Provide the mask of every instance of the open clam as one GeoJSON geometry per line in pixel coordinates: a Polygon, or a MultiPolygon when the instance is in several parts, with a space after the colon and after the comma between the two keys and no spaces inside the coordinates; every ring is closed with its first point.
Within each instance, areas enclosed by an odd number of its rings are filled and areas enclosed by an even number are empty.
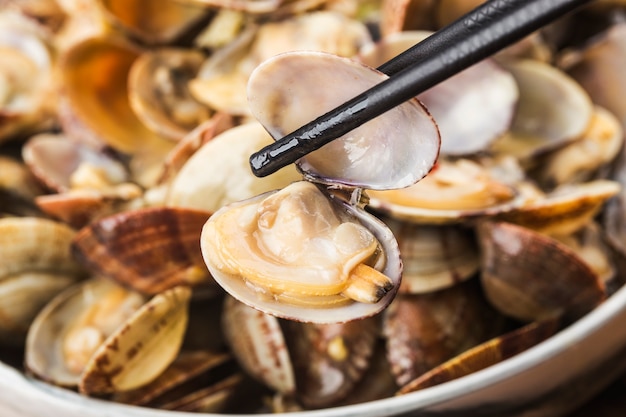
{"type": "Polygon", "coordinates": [[[130,157],[129,167],[133,180],[144,186],[153,185],[161,174],[163,157],[174,147],[174,143],[148,129],[135,114],[131,107],[128,95],[128,74],[132,65],[140,55],[141,50],[124,39],[116,38],[113,35],[89,38],[74,45],[65,52],[59,62],[59,70],[64,87],[65,110],[61,119],[64,130],[69,136],[75,136],[84,141],[86,137],[95,143],[106,145],[130,157]]]}
{"type": "Polygon", "coordinates": [[[440,158],[434,169],[422,180],[408,187],[389,190],[368,190],[370,208],[385,213],[394,218],[416,223],[441,224],[462,222],[469,219],[483,217],[509,211],[523,203],[524,198],[513,185],[496,176],[491,168],[471,159],[463,158],[455,160],[440,158]]]}
{"type": "MultiPolygon", "coordinates": [[[[417,101],[410,101],[298,161],[299,168],[309,180],[349,190],[350,199],[340,192],[333,193],[312,181],[298,181],[282,189],[226,206],[216,212],[204,226],[201,238],[202,252],[208,267],[217,282],[240,301],[280,317],[321,323],[346,321],[375,314],[386,307],[398,290],[402,266],[397,244],[391,232],[383,223],[359,206],[359,191],[354,192],[348,187],[389,188],[406,186],[422,178],[430,170],[438,155],[439,137],[436,126],[427,112],[417,101]]],[[[274,138],[278,138],[359,92],[385,79],[385,75],[355,61],[329,54],[316,52],[296,52],[275,56],[254,71],[248,88],[252,111],[274,138]],[[318,79],[343,88],[311,90],[308,85],[319,83],[318,79]]]]}
{"type": "Polygon", "coordinates": [[[135,113],[145,126],[163,136],[176,140],[180,140],[195,127],[202,122],[209,119],[211,113],[208,108],[194,99],[188,89],[188,83],[196,74],[205,56],[199,51],[188,48],[177,48],[169,47],[145,52],[132,64],[128,78],[130,104],[135,113]]]}
{"type": "Polygon", "coordinates": [[[39,313],[28,333],[25,363],[28,371],[40,378],[58,385],[77,388],[84,394],[101,394],[134,389],[148,383],[158,376],[176,358],[182,342],[187,321],[187,308],[191,290],[186,287],[177,287],[159,294],[148,300],[138,293],[124,288],[107,279],[93,279],[67,289],[60,294],[39,313]]]}

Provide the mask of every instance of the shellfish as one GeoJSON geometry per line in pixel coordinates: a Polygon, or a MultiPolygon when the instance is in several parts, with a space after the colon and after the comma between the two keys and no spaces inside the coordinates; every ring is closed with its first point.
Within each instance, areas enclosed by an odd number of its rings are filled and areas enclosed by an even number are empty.
{"type": "MultiPolygon", "coordinates": [[[[301,159],[297,166],[309,181],[298,181],[282,189],[226,206],[216,212],[204,226],[201,238],[202,251],[207,266],[218,283],[239,300],[268,313],[291,319],[322,323],[346,321],[375,314],[387,306],[399,287],[401,268],[398,246],[391,232],[382,222],[359,207],[359,189],[353,191],[332,193],[322,185],[347,190],[360,187],[379,189],[404,187],[422,178],[432,167],[438,155],[439,135],[436,126],[429,115],[417,101],[410,101],[351,132],[339,140],[301,159]]],[[[312,52],[294,52],[276,56],[255,70],[247,87],[252,111],[274,138],[278,138],[367,87],[383,80],[385,76],[358,62],[326,53],[312,52]],[[326,79],[344,89],[310,91],[309,84],[326,79]],[[308,68],[304,74],[297,68],[308,68]]]]}

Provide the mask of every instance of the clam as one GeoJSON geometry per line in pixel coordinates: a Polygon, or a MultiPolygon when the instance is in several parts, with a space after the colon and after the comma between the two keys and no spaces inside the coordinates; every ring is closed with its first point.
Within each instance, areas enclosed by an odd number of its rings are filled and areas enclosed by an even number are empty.
{"type": "Polygon", "coordinates": [[[405,394],[441,384],[470,374],[496,364],[514,356],[542,342],[556,333],[559,329],[559,322],[557,318],[549,318],[542,321],[534,322],[487,341],[464,352],[404,385],[397,394],[405,394]]]}
{"type": "Polygon", "coordinates": [[[188,351],[183,350],[166,370],[150,383],[135,390],[114,393],[112,400],[122,403],[170,410],[204,412],[219,412],[225,403],[232,395],[237,384],[241,382],[241,376],[234,367],[232,357],[228,354],[202,350],[188,351]]]}
{"type": "Polygon", "coordinates": [[[605,234],[600,225],[595,221],[590,221],[587,225],[574,233],[567,235],[558,235],[553,237],[573,249],[582,260],[587,263],[602,282],[608,295],[612,295],[623,283],[623,279],[617,271],[613,255],[611,252],[605,237],[605,234]]]}
{"type": "Polygon", "coordinates": [[[292,166],[261,179],[253,175],[249,167],[249,155],[258,149],[272,143],[272,138],[257,121],[251,121],[229,129],[214,137],[195,152],[172,179],[167,191],[166,206],[192,208],[214,212],[224,205],[249,198],[262,193],[284,187],[294,181],[299,180],[300,176],[292,166]]]}
{"type": "Polygon", "coordinates": [[[135,113],[144,125],[162,136],[177,140],[181,139],[194,128],[210,117],[210,110],[205,106],[194,99],[188,88],[188,83],[196,74],[205,57],[200,51],[187,48],[176,48],[170,47],[143,52],[132,65],[129,74],[128,83],[130,104],[135,113]]]}
{"type": "Polygon", "coordinates": [[[76,141],[62,134],[41,133],[30,137],[22,148],[22,158],[33,174],[45,187],[52,191],[63,192],[78,188],[100,190],[108,188],[129,181],[129,176],[125,166],[118,160],[112,156],[105,153],[100,149],[94,149],[87,144],[76,141]]]}
{"type": "Polygon", "coordinates": [[[196,78],[190,84],[191,91],[195,98],[213,108],[235,114],[249,115],[250,111],[246,99],[246,85],[253,69],[268,58],[284,52],[299,50],[323,51],[347,57],[354,56],[363,45],[372,41],[365,24],[335,12],[319,11],[294,16],[278,21],[272,21],[256,26],[249,26],[231,43],[212,54],[201,67],[196,78]]]}
{"type": "Polygon", "coordinates": [[[94,273],[111,278],[124,285],[146,294],[157,294],[167,289],[180,285],[203,286],[211,286],[212,281],[203,261],[198,243],[202,226],[210,216],[208,212],[190,209],[156,207],[130,210],[103,218],[90,224],[79,231],[73,240],[72,249],[76,258],[94,273]]]}
{"type": "Polygon", "coordinates": [[[317,324],[286,321],[281,322],[294,371],[296,388],[296,398],[306,408],[320,408],[330,406],[347,397],[362,379],[372,360],[379,330],[378,318],[374,317],[345,323],[317,324]]]}
{"type": "Polygon", "coordinates": [[[0,155],[0,213],[21,216],[41,216],[41,212],[34,206],[34,200],[38,195],[42,194],[43,190],[24,163],[13,157],[0,155]]]}
{"type": "Polygon", "coordinates": [[[572,78],[563,71],[547,63],[528,59],[500,60],[503,67],[513,75],[518,86],[520,94],[517,108],[509,131],[492,145],[492,151],[514,155],[531,165],[533,157],[558,148],[579,138],[587,129],[593,115],[593,105],[589,94],[572,78]]]}
{"type": "Polygon", "coordinates": [[[235,121],[233,117],[223,112],[217,112],[208,120],[200,124],[182,138],[167,156],[164,162],[164,169],[162,175],[159,179],[158,186],[168,183],[180,170],[196,151],[197,151],[207,142],[224,131],[234,126],[235,121]]]}
{"type": "Polygon", "coordinates": [[[0,336],[2,336],[2,344],[10,343],[19,345],[23,343],[28,329],[34,318],[47,302],[67,287],[85,277],[85,270],[73,259],[69,248],[75,232],[66,225],[48,219],[32,217],[9,217],[0,219],[0,314],[3,318],[0,324],[0,336]]]}
{"type": "Polygon", "coordinates": [[[201,239],[202,252],[208,267],[216,281],[227,291],[241,301],[268,313],[287,318],[321,323],[346,321],[375,314],[383,309],[393,297],[399,286],[401,266],[399,253],[392,234],[383,224],[363,210],[328,195],[311,182],[299,181],[279,190],[226,206],[215,213],[203,228],[201,239]]]}
{"type": "Polygon", "coordinates": [[[390,227],[398,242],[403,262],[403,272],[400,292],[416,294],[427,293],[450,287],[467,280],[474,276],[479,268],[479,256],[477,244],[471,230],[454,225],[438,225],[416,224],[383,217],[382,220],[390,227]]]}
{"type": "Polygon", "coordinates": [[[84,140],[87,135],[93,143],[105,144],[130,157],[129,167],[132,179],[145,187],[155,184],[163,168],[162,160],[173,147],[175,143],[149,130],[135,115],[129,103],[127,78],[131,67],[142,51],[127,41],[110,35],[90,38],[75,44],[64,53],[59,62],[59,68],[64,88],[63,98],[67,101],[66,112],[61,120],[66,134],[84,140]]]}
{"type": "MultiPolygon", "coordinates": [[[[225,206],[216,212],[202,229],[201,244],[205,262],[217,282],[240,301],[268,313],[291,319],[321,323],[347,321],[376,314],[390,302],[399,286],[401,265],[397,244],[390,230],[381,222],[358,206],[358,192],[349,191],[351,187],[389,188],[406,186],[420,179],[430,170],[438,154],[439,136],[434,122],[417,101],[410,101],[305,157],[297,164],[308,180],[295,182],[284,188],[225,206]],[[345,188],[352,197],[345,199],[345,192],[331,193],[321,184],[345,188]],[[393,171],[384,168],[394,165],[393,171]]],[[[322,52],[296,52],[279,55],[267,61],[253,72],[248,89],[252,110],[270,134],[277,138],[384,78],[382,74],[355,61],[322,52]],[[318,79],[325,79],[346,89],[312,90],[306,87],[318,79]],[[300,67],[308,69],[304,73],[297,71],[300,67]]]]}
{"type": "Polygon", "coordinates": [[[209,12],[208,8],[199,6],[189,2],[182,2],[174,0],[159,1],[158,5],[148,0],[97,0],[103,10],[107,19],[127,33],[131,37],[136,37],[149,44],[160,44],[172,42],[182,35],[194,25],[199,23],[209,12]]]}
{"type": "Polygon", "coordinates": [[[343,323],[316,324],[282,320],[247,306],[228,296],[224,305],[223,326],[226,338],[235,357],[246,372],[285,398],[292,398],[300,405],[307,408],[318,408],[332,405],[345,398],[354,388],[364,375],[375,348],[379,329],[377,317],[343,323]],[[247,331],[240,331],[242,325],[247,331]]]}
{"type": "Polygon", "coordinates": [[[60,294],[39,313],[28,334],[25,362],[28,371],[39,378],[61,386],[76,387],[84,394],[102,394],[135,389],[152,381],[167,368],[177,355],[182,342],[187,320],[187,306],[191,293],[189,288],[177,287],[155,296],[148,301],[138,293],[124,288],[106,279],[93,279],[68,289],[60,294]]]}
{"type": "Polygon", "coordinates": [[[507,212],[498,214],[499,219],[518,224],[546,234],[557,235],[567,235],[580,229],[590,222],[600,211],[605,203],[620,192],[621,186],[617,181],[599,179],[583,183],[567,184],[561,186],[546,194],[539,194],[533,198],[529,198],[525,203],[507,212]]]}
{"type": "Polygon", "coordinates": [[[102,343],[88,360],[81,376],[79,391],[85,394],[101,394],[136,389],[154,380],[175,360],[180,350],[187,323],[187,309],[191,291],[189,287],[178,286],[164,291],[154,296],[133,314],[102,343]]]}
{"type": "Polygon", "coordinates": [[[582,137],[570,144],[547,155],[534,174],[545,187],[550,188],[563,184],[588,181],[606,174],[607,167],[616,157],[623,145],[625,134],[618,118],[607,110],[596,105],[590,124],[582,137]]]}
{"type": "Polygon", "coordinates": [[[406,188],[379,191],[375,190],[368,190],[369,206],[375,211],[384,213],[394,218],[410,222],[436,224],[456,223],[475,218],[485,217],[509,211],[522,204],[526,198],[513,185],[502,181],[493,173],[491,168],[469,158],[451,159],[440,158],[434,169],[422,180],[406,188]]]}
{"type": "Polygon", "coordinates": [[[481,250],[481,281],[487,298],[501,312],[522,321],[529,322],[556,316],[562,317],[568,323],[578,319],[603,302],[606,297],[604,284],[586,262],[571,249],[553,238],[514,224],[501,222],[484,222],[478,227],[481,250]]]}
{"type": "Polygon", "coordinates": [[[559,66],[581,85],[588,93],[596,104],[605,108],[613,114],[621,121],[622,127],[626,129],[626,105],[623,98],[626,93],[626,82],[621,70],[626,64],[626,23],[622,22],[611,26],[586,43],[583,47],[572,49],[568,53],[564,53],[560,58],[559,66]]]}
{"type": "Polygon", "coordinates": [[[35,205],[46,215],[63,222],[76,229],[84,227],[93,221],[125,210],[134,208],[137,203],[141,206],[140,200],[141,194],[136,185],[130,183],[128,187],[116,187],[108,192],[86,189],[80,189],[62,193],[40,195],[35,198],[35,205]]]}
{"type": "Polygon", "coordinates": [[[70,138],[63,134],[42,133],[30,137],[22,148],[22,157],[35,178],[46,188],[55,193],[36,196],[35,203],[43,212],[76,228],[82,227],[91,221],[130,206],[136,200],[142,196],[143,191],[138,185],[131,183],[127,168],[120,160],[104,150],[70,138]]]}
{"type": "Polygon", "coordinates": [[[145,298],[136,292],[128,290],[106,279],[91,279],[68,288],[53,299],[39,312],[28,332],[25,355],[25,366],[27,371],[38,378],[60,386],[77,387],[83,372],[90,358],[103,341],[109,336],[145,302],[145,298]]]}
{"type": "MultiPolygon", "coordinates": [[[[441,134],[441,153],[445,155],[467,155],[477,153],[488,149],[489,145],[507,131],[512,121],[519,93],[515,78],[492,59],[485,59],[416,96],[428,109],[436,121],[441,134]]],[[[431,35],[430,31],[404,31],[388,35],[378,42],[363,47],[358,57],[373,68],[379,66],[431,35]]]]}
{"type": "Polygon", "coordinates": [[[53,75],[53,64],[54,60],[51,47],[45,40],[45,34],[38,28],[34,22],[17,12],[3,11],[0,15],[0,52],[3,61],[0,71],[0,141],[50,128],[54,126],[54,115],[53,94],[54,90],[53,75]]]}
{"type": "Polygon", "coordinates": [[[457,355],[497,335],[503,330],[504,320],[485,300],[476,281],[472,281],[439,291],[417,295],[399,294],[383,315],[383,333],[387,344],[386,355],[397,384],[401,386],[457,355]]]}
{"type": "MultiPolygon", "coordinates": [[[[439,133],[433,119],[417,100],[410,100],[321,148],[300,159],[296,164],[307,178],[324,184],[366,188],[372,190],[406,187],[423,178],[432,168],[438,156],[440,143],[439,133]]],[[[356,61],[325,53],[302,51],[282,54],[269,59],[255,69],[248,85],[248,96],[253,114],[275,139],[281,138],[388,77],[356,61]],[[310,85],[321,85],[342,86],[334,89],[311,89],[310,85]]]]}

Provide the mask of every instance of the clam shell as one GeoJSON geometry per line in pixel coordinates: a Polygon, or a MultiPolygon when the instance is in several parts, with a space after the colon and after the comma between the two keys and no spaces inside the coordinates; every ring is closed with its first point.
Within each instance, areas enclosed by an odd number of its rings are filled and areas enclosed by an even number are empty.
{"type": "Polygon", "coordinates": [[[163,0],[156,4],[148,0],[98,0],[97,2],[105,12],[105,16],[115,25],[123,29],[132,37],[137,37],[149,44],[168,43],[174,41],[176,37],[180,36],[193,25],[197,23],[210,12],[206,8],[192,3],[172,0],[163,0]]]}
{"type": "Polygon", "coordinates": [[[481,281],[488,300],[501,312],[522,321],[528,322],[561,315],[568,323],[581,317],[603,302],[606,297],[604,284],[583,259],[567,246],[550,237],[514,224],[501,222],[485,222],[478,227],[481,250],[481,281]]]}
{"type": "Polygon", "coordinates": [[[378,316],[344,323],[320,324],[283,321],[281,323],[292,362],[296,381],[296,398],[305,408],[319,408],[329,406],[345,398],[362,379],[372,360],[379,330],[378,316]]]}
{"type": "Polygon", "coordinates": [[[219,367],[232,360],[228,354],[224,353],[217,353],[203,350],[189,351],[183,350],[166,370],[158,377],[150,383],[135,390],[120,392],[116,392],[113,396],[113,401],[129,404],[153,407],[160,402],[172,392],[203,376],[205,374],[214,371],[219,367]]]}
{"type": "Polygon", "coordinates": [[[504,319],[488,304],[475,280],[429,294],[409,295],[400,293],[383,314],[383,332],[386,343],[386,355],[397,384],[402,386],[445,361],[499,334],[504,329],[504,319]]]}
{"type": "Polygon", "coordinates": [[[593,111],[593,105],[589,94],[572,78],[563,71],[543,62],[527,59],[502,60],[501,64],[513,75],[518,86],[520,94],[516,111],[510,130],[506,135],[494,143],[492,148],[497,152],[513,154],[531,164],[533,157],[571,142],[581,136],[589,125],[593,111]]]}
{"type": "Polygon", "coordinates": [[[369,200],[368,205],[372,209],[395,219],[418,224],[442,225],[466,222],[508,212],[525,203],[525,197],[515,186],[503,181],[498,168],[489,167],[468,158],[452,160],[440,158],[437,165],[424,179],[408,187],[396,190],[368,191],[369,200]]]}
{"type": "Polygon", "coordinates": [[[552,319],[547,319],[540,322],[535,322],[490,340],[466,351],[406,384],[399,390],[397,394],[405,394],[453,380],[491,366],[516,355],[530,348],[552,336],[558,331],[558,320],[552,319]]]}
{"type": "Polygon", "coordinates": [[[234,41],[217,51],[207,59],[190,85],[192,93],[197,99],[212,108],[225,111],[233,114],[250,115],[249,105],[246,99],[246,85],[253,69],[268,58],[284,52],[299,50],[323,51],[347,57],[354,56],[361,46],[372,41],[366,26],[362,22],[349,18],[343,14],[329,11],[316,11],[304,14],[299,13],[277,21],[269,21],[256,26],[249,26],[234,41]]]}
{"type": "Polygon", "coordinates": [[[53,127],[53,94],[55,85],[53,81],[53,58],[52,48],[45,39],[46,34],[32,21],[23,15],[3,8],[0,14],[0,49],[3,59],[0,75],[0,142],[17,136],[36,132],[53,127]]]}
{"type": "Polygon", "coordinates": [[[154,133],[143,124],[134,113],[129,102],[127,81],[130,68],[142,51],[123,39],[102,36],[90,38],[75,44],[62,55],[58,67],[64,87],[64,99],[68,101],[61,121],[64,129],[71,137],[75,124],[80,124],[79,135],[90,135],[92,141],[106,144],[121,152],[131,155],[130,168],[133,178],[145,187],[155,183],[162,170],[162,160],[173,147],[174,143],[154,133]]]}
{"type": "Polygon", "coordinates": [[[601,209],[605,202],[620,192],[621,187],[618,182],[607,180],[596,180],[578,184],[564,185],[544,196],[532,199],[510,211],[499,214],[499,219],[518,224],[543,233],[557,235],[566,235],[574,232],[587,225],[601,209]]]}
{"type": "MultiPolygon", "coordinates": [[[[361,208],[350,204],[338,198],[330,198],[329,202],[334,209],[343,216],[347,215],[353,218],[367,228],[381,245],[381,251],[384,256],[384,265],[378,265],[374,267],[391,280],[392,288],[382,296],[379,301],[370,303],[360,302],[353,302],[345,297],[341,299],[347,302],[331,303],[319,308],[313,308],[305,303],[289,303],[274,297],[263,295],[256,289],[239,276],[223,272],[218,265],[213,265],[211,251],[220,250],[212,246],[212,235],[206,232],[208,222],[204,226],[201,238],[201,248],[207,266],[217,283],[229,293],[240,301],[263,312],[283,318],[306,322],[321,323],[331,323],[344,322],[377,314],[381,311],[390,303],[398,289],[400,283],[402,264],[397,244],[392,233],[385,224],[375,217],[361,208]]],[[[217,219],[231,209],[255,205],[267,198],[275,192],[270,192],[252,198],[226,206],[213,214],[212,219],[217,219]]],[[[315,297],[311,296],[313,305],[315,306],[315,297]]]]}
{"type": "Polygon", "coordinates": [[[75,236],[75,231],[66,225],[47,219],[32,217],[21,218],[17,217],[0,218],[0,280],[21,275],[25,273],[57,273],[62,275],[78,277],[84,276],[85,271],[73,258],[70,249],[71,242],[75,236]]]}
{"type": "Polygon", "coordinates": [[[539,172],[534,174],[545,187],[550,188],[563,184],[588,181],[603,175],[602,171],[607,169],[607,165],[613,161],[624,144],[624,131],[617,117],[607,110],[598,106],[595,106],[593,115],[589,126],[583,136],[574,142],[549,154],[538,168],[539,172]]]}
{"type": "Polygon", "coordinates": [[[200,234],[203,225],[210,216],[208,212],[190,209],[157,207],[131,210],[109,216],[90,224],[78,232],[72,244],[72,250],[77,259],[95,273],[111,278],[124,285],[146,294],[157,294],[167,289],[180,285],[211,285],[212,281],[203,261],[199,245],[200,234]]]}
{"type": "Polygon", "coordinates": [[[246,199],[265,192],[282,188],[301,177],[292,166],[266,177],[260,178],[253,175],[249,167],[249,155],[262,147],[272,143],[272,138],[258,122],[252,121],[227,130],[206,143],[183,165],[169,187],[165,205],[177,207],[186,207],[214,212],[227,204],[246,199]]]}
{"type": "Polygon", "coordinates": [[[626,82],[621,69],[626,66],[626,23],[622,22],[613,25],[586,44],[584,48],[575,51],[569,56],[563,56],[559,65],[588,92],[594,102],[610,111],[621,121],[622,127],[626,129],[626,105],[623,98],[626,93],[626,82]]]}
{"type": "Polygon", "coordinates": [[[179,141],[176,146],[167,156],[164,162],[165,168],[158,182],[159,184],[168,183],[179,171],[191,157],[198,150],[207,142],[224,131],[234,126],[234,121],[232,116],[222,112],[217,112],[208,120],[200,124],[179,141]]]}
{"type": "Polygon", "coordinates": [[[77,345],[70,339],[72,331],[93,326],[106,338],[145,302],[144,298],[136,293],[122,288],[107,279],[91,279],[66,289],[49,302],[37,315],[28,331],[25,354],[25,369],[32,375],[56,385],[75,388],[79,383],[87,359],[93,352],[88,344],[77,345]],[[110,299],[115,305],[114,313],[108,310],[106,318],[102,316],[102,312],[98,313],[98,304],[110,299]],[[82,357],[76,357],[78,351],[82,357]]]}
{"type": "Polygon", "coordinates": [[[428,293],[450,287],[471,278],[479,270],[479,260],[478,247],[472,232],[453,225],[443,226],[414,224],[385,218],[384,222],[388,225],[396,237],[403,260],[403,273],[400,293],[428,293]]]}
{"type": "Polygon", "coordinates": [[[0,336],[1,344],[12,344],[19,345],[23,344],[29,327],[40,310],[57,294],[77,281],[76,276],[43,272],[26,272],[16,276],[0,280],[0,316],[2,320],[0,324],[0,336]]]}
{"type": "Polygon", "coordinates": [[[222,319],[222,326],[224,334],[233,354],[242,368],[251,376],[277,392],[290,394],[295,392],[295,376],[283,333],[280,327],[279,319],[241,303],[234,298],[227,296],[224,301],[224,307],[222,319]]]}
{"type": "MultiPolygon", "coordinates": [[[[492,59],[485,59],[418,95],[417,99],[423,103],[432,115],[441,133],[441,153],[445,155],[468,155],[487,150],[490,144],[508,130],[513,118],[519,93],[514,77],[492,59]]],[[[381,65],[432,34],[428,31],[404,31],[386,36],[380,42],[363,47],[358,57],[369,66],[374,67],[381,65]]]]}
{"type": "MultiPolygon", "coordinates": [[[[359,127],[299,160],[297,164],[307,177],[315,181],[331,185],[337,184],[370,189],[402,188],[415,183],[429,172],[438,157],[440,141],[437,127],[425,108],[416,100],[410,100],[359,127]]],[[[275,139],[279,139],[389,77],[353,60],[322,52],[299,51],[277,55],[267,60],[253,71],[248,84],[248,97],[252,113],[275,139]],[[334,88],[311,88],[331,84],[334,88]]]]}
{"type": "Polygon", "coordinates": [[[210,117],[210,109],[195,100],[189,91],[188,86],[189,81],[195,76],[205,58],[200,51],[188,48],[180,48],[168,47],[143,52],[132,65],[129,74],[128,83],[130,104],[135,113],[145,126],[162,136],[175,140],[180,140],[195,127],[210,117]]]}
{"type": "Polygon", "coordinates": [[[187,323],[187,309],[191,291],[189,287],[178,286],[158,294],[142,306],[99,347],[86,365],[79,384],[80,392],[86,394],[101,394],[134,389],[151,382],[171,364],[179,353],[187,323]]]}
{"type": "Polygon", "coordinates": [[[85,144],[71,139],[62,134],[55,134],[43,133],[30,137],[22,149],[22,157],[31,171],[48,189],[58,192],[64,192],[76,187],[72,177],[79,168],[91,167],[102,179],[102,185],[112,185],[128,181],[128,173],[126,167],[119,161],[99,149],[95,149],[85,144]]]}
{"type": "Polygon", "coordinates": [[[116,195],[105,194],[99,191],[93,190],[79,190],[57,194],[48,194],[39,196],[35,198],[35,202],[38,208],[44,213],[53,218],[61,221],[76,229],[83,228],[93,221],[122,211],[127,208],[132,206],[134,197],[139,199],[138,190],[130,188],[127,196],[120,193],[116,195]]]}

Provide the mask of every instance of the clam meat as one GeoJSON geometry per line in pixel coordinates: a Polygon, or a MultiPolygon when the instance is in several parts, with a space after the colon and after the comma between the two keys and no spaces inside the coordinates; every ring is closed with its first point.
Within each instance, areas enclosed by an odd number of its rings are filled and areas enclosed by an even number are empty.
{"type": "Polygon", "coordinates": [[[380,224],[377,228],[385,232],[377,235],[361,223],[367,214],[350,205],[331,199],[312,182],[298,181],[279,191],[269,193],[225,207],[214,214],[204,226],[201,238],[202,251],[208,267],[216,281],[242,301],[283,317],[300,317],[305,320],[325,322],[347,320],[377,312],[382,309],[399,284],[400,274],[399,254],[395,260],[386,246],[393,246],[394,241],[391,232],[380,224]],[[347,303],[353,308],[343,310],[347,303]]]}

